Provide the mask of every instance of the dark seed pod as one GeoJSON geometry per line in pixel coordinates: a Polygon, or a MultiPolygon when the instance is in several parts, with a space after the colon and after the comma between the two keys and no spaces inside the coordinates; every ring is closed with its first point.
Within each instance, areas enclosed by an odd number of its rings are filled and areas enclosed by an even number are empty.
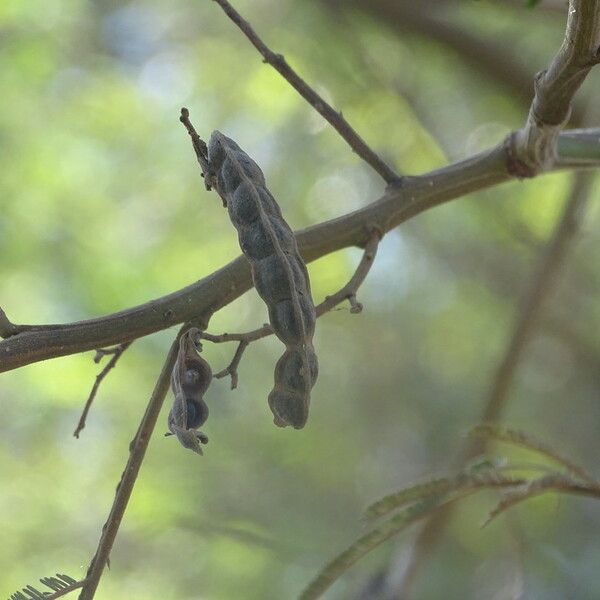
{"type": "Polygon", "coordinates": [[[255,287],[268,308],[270,321],[276,335],[286,346],[286,351],[277,364],[275,371],[275,385],[269,397],[269,404],[278,426],[291,425],[298,429],[304,426],[308,417],[310,393],[318,374],[317,359],[312,345],[316,316],[307,269],[300,255],[293,232],[284,219],[277,203],[266,187],[264,176],[259,166],[233,141],[216,130],[212,135],[208,147],[208,159],[211,181],[226,204],[232,223],[237,228],[240,247],[250,264],[255,287]]]}
{"type": "Polygon", "coordinates": [[[236,225],[232,217],[232,221],[237,228],[240,247],[250,262],[263,259],[277,254],[279,250],[288,256],[292,256],[298,252],[293,234],[285,222],[282,222],[271,217],[266,217],[265,220],[257,220],[250,224],[246,224],[236,225]]]}
{"type": "Polygon", "coordinates": [[[269,308],[269,313],[270,323],[280,339],[289,347],[295,347],[301,345],[305,338],[313,338],[316,316],[314,306],[310,297],[300,296],[297,301],[299,307],[299,311],[295,311],[294,302],[290,299],[283,300],[269,308]]]}
{"type": "Polygon", "coordinates": [[[212,372],[209,364],[198,353],[196,342],[199,333],[198,329],[192,328],[181,336],[178,355],[171,378],[171,385],[175,398],[168,419],[168,426],[171,433],[176,436],[182,445],[202,455],[201,443],[206,444],[209,440],[202,432],[196,431],[208,418],[208,407],[204,401],[203,396],[210,384],[212,377],[212,372]]]}
{"type": "Polygon", "coordinates": [[[284,424],[293,424],[297,429],[305,424],[308,414],[308,404],[310,397],[310,387],[312,382],[316,381],[318,374],[318,362],[312,346],[308,346],[304,349],[289,347],[278,361],[275,368],[275,385],[268,398],[270,408],[275,416],[275,421],[284,424]]]}

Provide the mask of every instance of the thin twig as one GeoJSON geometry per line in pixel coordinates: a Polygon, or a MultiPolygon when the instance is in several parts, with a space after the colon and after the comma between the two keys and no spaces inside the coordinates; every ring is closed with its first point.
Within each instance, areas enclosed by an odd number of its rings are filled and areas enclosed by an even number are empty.
{"type": "Polygon", "coordinates": [[[219,379],[230,375],[231,379],[231,390],[236,389],[238,382],[238,374],[237,369],[238,367],[244,352],[250,342],[246,340],[241,340],[239,343],[233,358],[229,365],[224,369],[213,376],[219,379]]]}
{"type": "MultiPolygon", "coordinates": [[[[593,180],[592,174],[583,172],[574,176],[570,193],[554,231],[540,259],[529,289],[522,300],[513,332],[503,358],[494,378],[482,418],[482,422],[491,423],[498,421],[505,403],[509,389],[527,343],[530,339],[538,323],[541,312],[540,308],[549,297],[556,284],[557,277],[579,229],[583,211],[588,202],[593,180]]],[[[479,453],[481,446],[473,448],[473,453],[479,453]]]]}
{"type": "Polygon", "coordinates": [[[105,356],[112,356],[116,354],[120,355],[123,351],[127,347],[132,343],[130,342],[120,344],[109,348],[100,348],[96,349],[96,353],[93,360],[98,365],[105,356]]]}
{"type": "Polygon", "coordinates": [[[325,298],[316,308],[317,316],[321,316],[345,300],[349,300],[352,313],[359,313],[362,309],[362,305],[356,301],[356,295],[374,263],[379,243],[382,237],[381,231],[376,230],[372,234],[364,249],[363,255],[352,277],[344,287],[334,294],[325,298]]]}
{"type": "Polygon", "coordinates": [[[94,596],[101,576],[108,559],[142,463],[153,431],[165,397],[169,389],[171,376],[175,363],[179,346],[179,339],[188,326],[184,325],[179,332],[170,349],[149,401],[147,407],[136,434],[130,445],[130,455],[120,480],[109,516],[103,528],[98,547],[89,567],[86,578],[86,582],[79,596],[79,600],[92,600],[94,596]]]}
{"type": "MultiPolygon", "coordinates": [[[[361,312],[363,307],[356,299],[356,294],[372,267],[382,235],[378,228],[374,228],[370,238],[365,246],[363,255],[353,275],[346,285],[333,295],[326,297],[324,301],[315,307],[317,318],[326,313],[345,300],[349,301],[351,306],[350,312],[354,314],[361,312]]],[[[236,352],[230,364],[224,369],[215,375],[216,379],[231,375],[231,389],[236,389],[238,381],[237,368],[244,352],[249,344],[274,333],[270,324],[264,324],[263,326],[252,331],[241,333],[225,333],[217,335],[203,332],[200,337],[214,343],[239,342],[236,352]]]]}
{"type": "Polygon", "coordinates": [[[211,184],[208,178],[209,169],[208,156],[208,149],[206,143],[200,137],[189,118],[189,111],[186,107],[181,108],[180,121],[186,128],[191,138],[193,146],[196,156],[201,168],[201,174],[205,179],[206,190],[211,190],[211,184]]]}
{"type": "Polygon", "coordinates": [[[396,182],[400,179],[399,175],[382,160],[367,144],[352,127],[339,111],[338,112],[329,104],[290,67],[283,55],[272,52],[256,33],[252,27],[232,6],[227,0],[215,0],[227,15],[245,35],[263,57],[265,63],[269,64],[282,75],[311,106],[329,122],[348,144],[356,154],[368,164],[388,183],[396,182]]]}
{"type": "Polygon", "coordinates": [[[103,356],[112,355],[110,360],[96,377],[95,381],[88,397],[76,428],[73,434],[78,439],[81,431],[85,428],[87,416],[100,385],[111,369],[114,368],[119,359],[132,342],[131,341],[122,343],[115,347],[106,349],[97,349],[94,359],[94,363],[99,363],[103,356]]]}

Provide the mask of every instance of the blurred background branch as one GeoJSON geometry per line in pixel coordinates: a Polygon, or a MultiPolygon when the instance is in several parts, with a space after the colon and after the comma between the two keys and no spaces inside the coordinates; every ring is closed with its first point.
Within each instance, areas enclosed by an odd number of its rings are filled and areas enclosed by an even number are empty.
{"type": "MultiPolygon", "coordinates": [[[[481,418],[482,423],[495,423],[501,420],[509,398],[510,389],[528,344],[542,318],[542,310],[556,284],[556,279],[559,275],[570,248],[577,236],[585,207],[589,200],[593,176],[587,173],[581,173],[574,176],[571,190],[564,207],[562,214],[531,278],[530,288],[523,297],[518,309],[513,330],[492,381],[484,406],[481,418]]],[[[398,593],[403,598],[411,597],[416,578],[446,528],[448,520],[451,516],[451,508],[436,513],[423,527],[414,543],[414,549],[398,593]]],[[[463,464],[486,452],[486,438],[473,438],[465,450],[463,464]]]]}

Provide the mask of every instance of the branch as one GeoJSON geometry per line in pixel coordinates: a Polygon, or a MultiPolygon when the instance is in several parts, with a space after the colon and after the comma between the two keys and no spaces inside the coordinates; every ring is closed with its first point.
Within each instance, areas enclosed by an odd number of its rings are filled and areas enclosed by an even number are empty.
{"type": "MultiPolygon", "coordinates": [[[[578,231],[578,223],[583,209],[588,200],[593,178],[586,172],[575,176],[571,191],[562,214],[540,260],[529,289],[523,298],[518,312],[513,331],[491,385],[486,401],[481,422],[491,424],[500,420],[508,398],[508,394],[528,342],[531,338],[539,321],[544,303],[548,298],[555,284],[558,273],[572,242],[578,231]]],[[[443,534],[451,515],[451,510],[444,510],[437,513],[426,522],[414,543],[414,549],[400,589],[401,597],[409,597],[417,575],[424,563],[443,534]]],[[[486,441],[473,438],[466,447],[463,458],[463,465],[486,451],[486,441]]]]}
{"type": "Polygon", "coordinates": [[[366,143],[352,127],[345,118],[330,105],[289,66],[283,55],[277,54],[267,47],[251,26],[232,6],[227,0],[215,0],[226,14],[245,35],[263,57],[265,63],[269,64],[282,75],[299,94],[320,114],[327,120],[349,145],[355,153],[374,169],[388,184],[399,180],[399,175],[392,170],[366,143]]]}
{"type": "MultiPolygon", "coordinates": [[[[181,109],[180,118],[180,122],[185,126],[192,141],[193,148],[201,168],[201,175],[205,180],[205,185],[207,190],[211,190],[211,185],[207,177],[209,172],[208,151],[207,145],[200,137],[189,118],[189,110],[185,107],[181,109]]],[[[225,200],[223,203],[224,207],[227,206],[225,200]]]]}
{"type": "MultiPolygon", "coordinates": [[[[39,361],[123,343],[193,319],[198,315],[214,313],[238,298],[253,285],[247,260],[241,256],[195,283],[175,292],[141,305],[102,317],[68,324],[29,326],[16,325],[22,332],[0,342],[0,373],[39,361]]],[[[296,236],[302,256],[308,262],[346,247],[365,245],[369,237],[368,224],[385,233],[424,211],[475,191],[487,188],[516,178],[506,168],[507,157],[505,144],[500,145],[464,160],[420,176],[404,178],[401,185],[389,185],[381,198],[358,210],[297,232],[296,236]]],[[[567,137],[569,149],[560,152],[558,161],[550,171],[572,167],[572,159],[582,159],[581,147],[575,150],[574,145],[586,146],[595,157],[600,153],[600,128],[560,134],[567,137]]],[[[596,167],[600,166],[600,159],[594,157],[596,167]]]]}
{"type": "Polygon", "coordinates": [[[89,567],[83,588],[79,596],[79,600],[93,600],[101,576],[108,559],[136,480],[165,397],[169,389],[171,376],[179,347],[179,338],[187,328],[186,324],[179,332],[170,349],[167,357],[135,436],[130,445],[130,455],[122,475],[109,516],[103,528],[98,547],[89,567]]]}
{"type": "MultiPolygon", "coordinates": [[[[352,277],[344,287],[334,294],[326,297],[324,301],[315,307],[317,317],[321,316],[345,300],[349,301],[351,305],[350,312],[354,314],[361,312],[363,307],[356,299],[357,291],[364,281],[375,259],[381,236],[379,231],[375,229],[366,245],[361,260],[352,277]]],[[[227,367],[215,375],[215,379],[231,375],[231,389],[236,389],[238,381],[237,369],[243,354],[248,345],[253,342],[275,333],[270,324],[265,324],[260,328],[244,333],[227,333],[216,335],[202,332],[201,337],[214,343],[220,343],[238,341],[238,346],[231,362],[227,367]]]]}
{"type": "MultiPolygon", "coordinates": [[[[238,374],[237,370],[242,357],[245,350],[248,346],[250,342],[246,340],[240,340],[233,358],[229,365],[221,371],[215,374],[215,378],[223,378],[229,375],[231,378],[231,390],[236,389],[238,382],[238,374]]],[[[274,332],[272,330],[267,335],[274,332]]]]}
{"type": "Polygon", "coordinates": [[[121,344],[113,348],[105,349],[98,349],[94,358],[94,363],[99,363],[103,356],[112,355],[111,359],[97,376],[86,402],[78,423],[73,435],[78,438],[81,431],[85,428],[87,416],[101,383],[112,368],[114,368],[119,359],[132,342],[130,341],[121,344]]]}
{"type": "Polygon", "coordinates": [[[535,94],[525,126],[511,137],[511,151],[514,158],[513,168],[515,173],[527,177],[531,176],[553,164],[557,158],[557,142],[560,131],[569,120],[574,96],[592,67],[600,62],[600,2],[596,0],[570,0],[565,36],[562,46],[548,68],[537,75],[535,81],[535,94]]]}
{"type": "MultiPolygon", "coordinates": [[[[522,300],[513,332],[491,386],[486,405],[482,418],[483,422],[494,422],[499,420],[513,379],[527,343],[539,321],[542,306],[547,300],[555,286],[557,277],[568,252],[578,232],[583,210],[588,202],[593,181],[592,175],[588,173],[581,173],[574,178],[569,197],[566,202],[562,214],[548,243],[540,259],[529,289],[522,300]]],[[[481,450],[475,447],[471,454],[478,454],[481,450]]]]}
{"type": "Polygon", "coordinates": [[[321,316],[345,300],[349,300],[351,307],[350,312],[354,314],[362,312],[362,305],[356,301],[356,294],[369,272],[375,260],[379,243],[382,237],[381,232],[377,230],[372,233],[371,238],[366,245],[361,260],[352,277],[344,287],[334,294],[325,298],[325,300],[316,307],[317,317],[321,316]]]}

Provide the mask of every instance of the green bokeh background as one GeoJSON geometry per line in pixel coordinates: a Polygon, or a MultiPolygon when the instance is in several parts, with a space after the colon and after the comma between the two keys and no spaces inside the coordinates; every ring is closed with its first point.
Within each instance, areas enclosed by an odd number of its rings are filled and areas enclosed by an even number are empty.
{"type": "MultiPolygon", "coordinates": [[[[167,401],[96,598],[100,600],[292,599],[323,564],[364,530],[360,512],[373,499],[417,480],[447,472],[456,464],[465,433],[478,417],[542,247],[559,216],[573,176],[556,174],[483,191],[427,212],[388,234],[359,297],[366,309],[357,317],[345,307],[319,319],[315,344],[322,365],[307,427],[300,432],[275,428],[266,401],[281,344],[273,338],[251,345],[241,365],[239,388],[231,393],[227,380],[215,381],[206,396],[212,414],[204,430],[211,440],[202,459],[161,435],[166,426],[167,401]]],[[[300,228],[362,207],[382,194],[383,185],[338,136],[259,56],[213,2],[2,0],[0,12],[0,305],[16,323],[68,322],[106,314],[164,295],[203,277],[239,254],[235,233],[216,195],[205,191],[188,138],[178,121],[180,106],[189,106],[195,126],[206,137],[215,128],[234,138],[263,168],[270,188],[293,228],[300,228]]],[[[0,598],[57,570],[82,578],[93,553],[140,418],[176,328],[136,341],[102,386],[80,440],[71,435],[98,369],[91,352],[32,365],[0,376],[0,598]]],[[[332,12],[318,1],[246,0],[235,3],[263,36],[354,124],[372,146],[403,172],[420,174],[488,147],[524,121],[527,107],[473,69],[452,49],[420,34],[399,34],[380,19],[342,3],[332,12]]],[[[546,497],[530,502],[481,531],[479,527],[496,496],[484,493],[463,504],[417,585],[417,598],[600,598],[600,503],[583,499],[546,497]]],[[[580,237],[543,312],[539,331],[529,347],[510,393],[507,421],[553,442],[590,467],[597,466],[600,407],[599,215],[596,182],[580,237]]],[[[544,67],[561,42],[565,15],[540,6],[533,11],[514,3],[465,1],[436,4],[441,18],[497,46],[530,75],[544,67]]],[[[416,529],[391,540],[351,570],[325,597],[332,599],[358,598],[374,572],[392,563],[400,575],[416,529]]],[[[352,248],[321,259],[309,267],[316,301],[343,285],[361,256],[352,248]]],[[[213,317],[209,331],[246,331],[266,321],[266,309],[253,290],[213,317]]],[[[229,363],[234,347],[205,343],[205,355],[216,371],[229,363]]],[[[581,97],[592,97],[600,82],[596,73],[585,83],[581,97]]]]}

